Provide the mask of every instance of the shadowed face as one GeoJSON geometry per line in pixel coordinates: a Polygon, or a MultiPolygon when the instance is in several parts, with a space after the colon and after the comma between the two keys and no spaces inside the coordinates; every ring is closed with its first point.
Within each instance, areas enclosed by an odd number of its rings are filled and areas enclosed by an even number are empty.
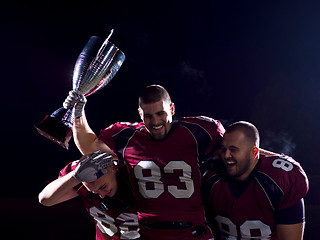
{"type": "Polygon", "coordinates": [[[106,196],[110,197],[114,196],[118,188],[116,173],[116,165],[112,165],[108,167],[108,171],[102,176],[96,180],[95,180],[91,182],[83,182],[83,184],[86,188],[89,191],[99,195],[102,199],[106,196]]]}

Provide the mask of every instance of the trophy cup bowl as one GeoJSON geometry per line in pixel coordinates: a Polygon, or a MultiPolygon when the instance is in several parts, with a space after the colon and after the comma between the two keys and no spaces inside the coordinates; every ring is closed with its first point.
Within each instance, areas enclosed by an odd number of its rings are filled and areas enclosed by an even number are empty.
{"type": "MultiPolygon", "coordinates": [[[[112,29],[111,33],[102,44],[101,38],[96,36],[92,36],[80,54],[76,62],[73,73],[72,87],[74,91],[87,97],[101,89],[108,84],[118,71],[125,59],[125,55],[122,51],[109,41],[109,39],[113,31],[112,29]]],[[[73,113],[73,108],[69,109],[65,109],[62,107],[52,113],[51,115],[47,115],[40,123],[35,125],[35,127],[40,134],[51,140],[66,149],[69,147],[69,141],[72,136],[72,126],[74,122],[73,113]]]]}

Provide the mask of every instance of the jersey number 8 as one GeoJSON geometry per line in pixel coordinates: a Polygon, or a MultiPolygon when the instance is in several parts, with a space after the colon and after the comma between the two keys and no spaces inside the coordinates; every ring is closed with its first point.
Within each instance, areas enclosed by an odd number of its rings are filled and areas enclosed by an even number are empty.
{"type": "Polygon", "coordinates": [[[277,159],[275,160],[274,160],[272,164],[273,166],[274,167],[279,168],[283,170],[288,172],[292,170],[293,168],[293,164],[286,160],[282,159],[277,159]]]}

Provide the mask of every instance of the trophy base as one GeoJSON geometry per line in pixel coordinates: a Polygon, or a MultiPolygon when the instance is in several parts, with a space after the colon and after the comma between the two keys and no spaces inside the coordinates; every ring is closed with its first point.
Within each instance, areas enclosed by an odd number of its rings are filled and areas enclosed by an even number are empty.
{"type": "Polygon", "coordinates": [[[71,139],[72,135],[72,129],[67,126],[60,121],[56,118],[49,115],[47,115],[40,123],[34,126],[41,135],[47,138],[56,143],[62,147],[68,150],[69,146],[69,140],[71,139]]]}

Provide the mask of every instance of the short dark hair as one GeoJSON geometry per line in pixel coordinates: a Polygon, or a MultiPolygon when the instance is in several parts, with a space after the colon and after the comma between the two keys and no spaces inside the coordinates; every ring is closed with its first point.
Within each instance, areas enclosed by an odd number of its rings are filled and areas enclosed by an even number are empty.
{"type": "Polygon", "coordinates": [[[148,86],[140,93],[139,98],[139,106],[141,106],[141,104],[148,104],[157,102],[162,100],[167,102],[171,103],[171,99],[169,94],[165,88],[159,85],[154,84],[148,86]]]}
{"type": "Polygon", "coordinates": [[[238,130],[242,131],[249,140],[257,147],[259,147],[260,141],[260,137],[258,129],[251,123],[244,121],[239,121],[230,125],[226,130],[225,134],[230,133],[231,133],[238,130]]]}

